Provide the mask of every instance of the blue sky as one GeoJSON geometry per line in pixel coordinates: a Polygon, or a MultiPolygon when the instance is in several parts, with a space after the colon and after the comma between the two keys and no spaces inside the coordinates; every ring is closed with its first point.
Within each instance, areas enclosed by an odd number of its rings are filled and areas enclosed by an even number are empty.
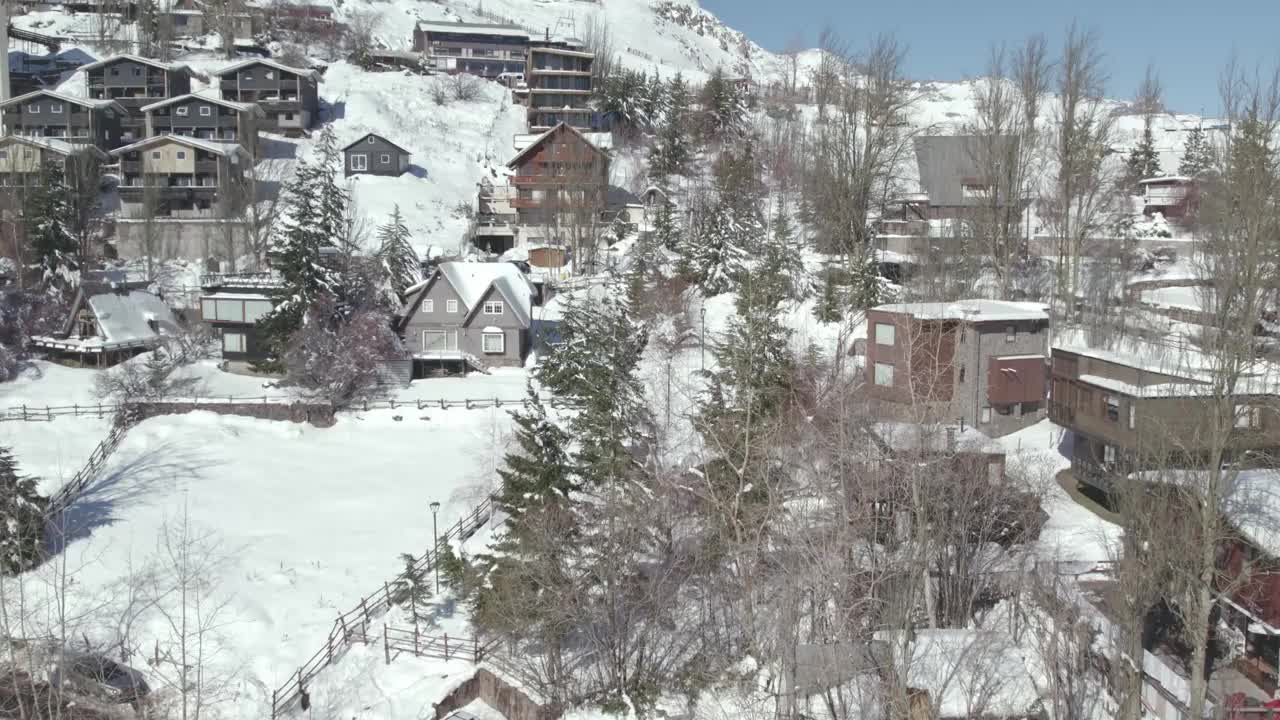
{"type": "Polygon", "coordinates": [[[958,80],[981,73],[991,42],[1017,43],[1032,32],[1044,32],[1054,46],[1072,19],[1099,30],[1107,60],[1109,97],[1131,97],[1149,61],[1156,65],[1166,90],[1166,105],[1174,111],[1215,113],[1219,108],[1217,85],[1218,72],[1234,48],[1243,64],[1270,66],[1280,60],[1280,0],[699,0],[704,7],[769,50],[781,51],[795,39],[807,47],[816,45],[819,31],[828,24],[855,46],[881,31],[892,31],[908,45],[908,73],[918,79],[958,80]]]}

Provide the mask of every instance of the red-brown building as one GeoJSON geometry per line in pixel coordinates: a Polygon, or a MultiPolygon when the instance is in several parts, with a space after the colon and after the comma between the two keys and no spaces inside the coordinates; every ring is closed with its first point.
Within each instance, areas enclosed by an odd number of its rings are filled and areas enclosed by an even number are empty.
{"type": "Polygon", "coordinates": [[[879,408],[886,418],[917,422],[941,422],[972,426],[993,437],[1030,425],[1044,417],[1045,406],[1049,318],[1044,304],[981,300],[967,300],[948,303],[914,303],[882,305],[867,312],[866,382],[870,396],[880,401],[879,408]]]}

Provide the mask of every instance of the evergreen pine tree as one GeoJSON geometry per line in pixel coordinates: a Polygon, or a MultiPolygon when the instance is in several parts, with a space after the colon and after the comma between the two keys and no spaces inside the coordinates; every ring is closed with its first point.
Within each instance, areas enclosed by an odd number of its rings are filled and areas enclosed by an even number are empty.
{"type": "Polygon", "coordinates": [[[0,574],[16,574],[34,567],[40,560],[44,545],[45,531],[45,513],[49,500],[38,493],[36,478],[20,476],[16,462],[8,448],[0,447],[0,574]]]}
{"type": "Polygon", "coordinates": [[[504,468],[497,471],[503,485],[497,497],[498,506],[510,517],[518,519],[528,506],[568,500],[570,493],[577,488],[568,452],[569,436],[547,417],[546,409],[531,384],[522,410],[511,413],[516,426],[515,436],[518,449],[505,455],[504,468]]]}
{"type": "Polygon", "coordinates": [[[78,268],[77,244],[69,229],[72,213],[70,197],[71,191],[65,181],[62,167],[58,163],[48,162],[43,169],[40,183],[26,196],[24,208],[24,225],[29,257],[33,258],[47,281],[62,268],[74,270],[78,268]]]}
{"type": "Polygon", "coordinates": [[[657,177],[676,175],[683,176],[689,173],[692,160],[691,142],[687,116],[690,99],[689,91],[681,74],[677,73],[672,79],[668,88],[662,122],[650,158],[651,174],[657,177]]]}
{"type": "Polygon", "coordinates": [[[730,203],[716,200],[711,207],[699,215],[694,231],[686,235],[678,247],[680,258],[679,267],[682,274],[692,282],[698,285],[704,297],[711,297],[733,290],[746,271],[749,258],[747,251],[739,244],[746,234],[733,216],[730,203]]]}
{"type": "Polygon", "coordinates": [[[731,82],[726,79],[721,68],[717,67],[703,87],[699,100],[702,110],[702,130],[705,141],[712,142],[725,140],[741,133],[746,118],[747,108],[745,95],[731,82]]]}
{"type": "Polygon", "coordinates": [[[680,238],[680,231],[673,207],[669,202],[662,201],[654,218],[652,234],[657,247],[672,251],[676,251],[680,238]]]}
{"type": "Polygon", "coordinates": [[[803,263],[795,246],[791,220],[784,208],[780,207],[774,218],[770,232],[766,237],[754,270],[748,274],[739,299],[740,303],[767,309],[776,308],[777,304],[787,299],[797,299],[803,294],[802,281],[804,273],[803,263]]]}
{"type": "Polygon", "coordinates": [[[850,288],[851,294],[848,300],[853,307],[863,309],[874,307],[880,304],[882,295],[878,263],[873,253],[868,253],[860,256],[856,256],[851,259],[850,272],[850,288]]]}
{"type": "Polygon", "coordinates": [[[392,591],[398,604],[408,609],[415,626],[421,623],[430,625],[434,622],[429,610],[433,593],[432,585],[433,579],[426,568],[418,567],[419,559],[408,553],[400,555],[405,567],[401,575],[392,583],[392,591]]]}
{"type": "Polygon", "coordinates": [[[397,203],[388,222],[380,227],[377,234],[378,245],[377,256],[385,267],[393,289],[397,295],[403,297],[406,289],[421,280],[421,266],[417,255],[410,242],[410,233],[403,220],[397,203]]]}
{"type": "Polygon", "coordinates": [[[824,274],[821,293],[814,308],[814,316],[818,321],[826,323],[837,322],[842,318],[842,306],[841,293],[836,281],[836,274],[829,269],[824,274]]]}
{"type": "Polygon", "coordinates": [[[1178,170],[1179,175],[1195,178],[1202,175],[1212,167],[1212,152],[1202,125],[1198,124],[1189,134],[1184,148],[1184,152],[1178,170]]]}
{"type": "Polygon", "coordinates": [[[1139,144],[1131,152],[1126,162],[1128,183],[1131,192],[1135,192],[1141,187],[1137,184],[1144,179],[1161,175],[1161,169],[1150,122],[1146,122],[1139,144]]]}

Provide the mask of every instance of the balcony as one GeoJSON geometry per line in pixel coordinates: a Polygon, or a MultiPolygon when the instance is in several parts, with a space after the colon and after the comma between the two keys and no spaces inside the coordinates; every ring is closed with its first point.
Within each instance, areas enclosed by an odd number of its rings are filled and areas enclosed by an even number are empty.
{"type": "Polygon", "coordinates": [[[1187,189],[1183,187],[1162,187],[1160,188],[1148,188],[1144,196],[1144,201],[1146,205],[1155,206],[1171,206],[1180,204],[1187,198],[1187,189]]]}
{"type": "Polygon", "coordinates": [[[581,185],[600,185],[600,178],[592,175],[521,175],[511,177],[511,183],[517,185],[543,185],[558,186],[581,185]]]}
{"type": "Polygon", "coordinates": [[[542,207],[545,201],[541,199],[523,198],[514,198],[509,201],[510,206],[516,209],[537,209],[542,207]]]}

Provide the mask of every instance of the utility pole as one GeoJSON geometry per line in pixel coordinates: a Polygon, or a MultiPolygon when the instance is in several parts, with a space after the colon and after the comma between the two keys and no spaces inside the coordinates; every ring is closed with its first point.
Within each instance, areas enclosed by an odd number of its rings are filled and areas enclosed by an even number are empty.
{"type": "Polygon", "coordinates": [[[0,36],[0,102],[7,101],[11,96],[9,58],[9,40],[8,33],[9,21],[8,0],[0,0],[0,28],[4,28],[0,36]]]}

